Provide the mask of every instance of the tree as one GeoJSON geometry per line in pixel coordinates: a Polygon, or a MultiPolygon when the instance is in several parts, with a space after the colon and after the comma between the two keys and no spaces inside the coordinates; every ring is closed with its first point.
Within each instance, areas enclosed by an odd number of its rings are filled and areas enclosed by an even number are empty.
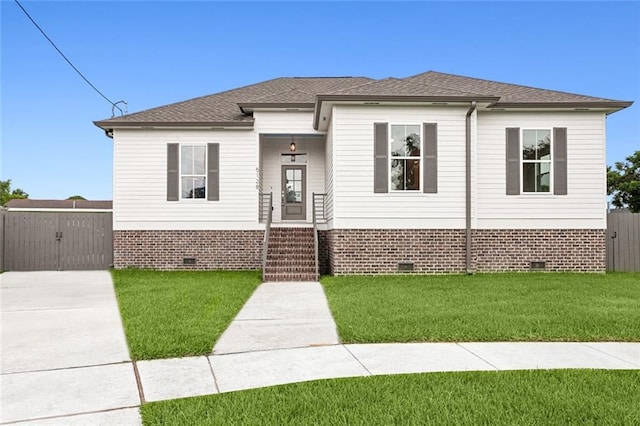
{"type": "Polygon", "coordinates": [[[8,179],[4,181],[0,180],[0,205],[4,206],[6,203],[12,199],[19,199],[28,198],[28,194],[21,189],[17,188],[11,191],[11,181],[12,180],[8,179]]]}
{"type": "Polygon", "coordinates": [[[615,170],[607,166],[607,178],[608,194],[613,196],[612,203],[616,208],[626,208],[635,213],[640,212],[640,149],[631,155],[626,157],[625,161],[615,163],[615,170]]]}
{"type": "Polygon", "coordinates": [[[68,197],[67,200],[85,200],[87,199],[80,195],[75,195],[68,197]]]}

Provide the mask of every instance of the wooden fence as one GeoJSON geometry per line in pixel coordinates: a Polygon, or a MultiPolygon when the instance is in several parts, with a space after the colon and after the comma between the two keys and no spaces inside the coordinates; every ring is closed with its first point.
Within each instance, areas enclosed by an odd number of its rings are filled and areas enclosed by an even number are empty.
{"type": "Polygon", "coordinates": [[[607,271],[616,271],[640,272],[640,213],[634,213],[624,210],[612,210],[608,213],[607,222],[607,239],[606,243],[607,251],[607,271]]]}
{"type": "Polygon", "coordinates": [[[4,216],[3,233],[4,249],[3,264],[0,265],[4,270],[15,271],[44,270],[84,270],[107,269],[112,265],[113,259],[112,224],[112,212],[41,212],[5,211],[4,216]]]}

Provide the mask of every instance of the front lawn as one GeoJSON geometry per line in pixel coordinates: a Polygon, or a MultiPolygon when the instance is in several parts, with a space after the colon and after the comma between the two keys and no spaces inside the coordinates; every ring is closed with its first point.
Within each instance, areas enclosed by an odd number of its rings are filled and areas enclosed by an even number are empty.
{"type": "Polygon", "coordinates": [[[325,277],[321,279],[342,341],[351,343],[372,342],[455,341],[640,341],[640,273],[584,274],[554,273],[521,273],[517,274],[491,274],[434,276],[414,275],[325,277]]]}
{"type": "Polygon", "coordinates": [[[210,353],[215,342],[226,328],[261,281],[260,274],[256,272],[204,272],[178,271],[166,272],[143,270],[114,270],[112,273],[131,356],[134,360],[163,358],[206,354],[210,353]]]}
{"type": "Polygon", "coordinates": [[[576,370],[527,371],[442,373],[338,379],[301,383],[230,393],[151,403],[141,406],[143,425],[281,425],[285,424],[318,425],[459,424],[524,425],[559,424],[636,424],[640,418],[640,371],[576,370]]]}

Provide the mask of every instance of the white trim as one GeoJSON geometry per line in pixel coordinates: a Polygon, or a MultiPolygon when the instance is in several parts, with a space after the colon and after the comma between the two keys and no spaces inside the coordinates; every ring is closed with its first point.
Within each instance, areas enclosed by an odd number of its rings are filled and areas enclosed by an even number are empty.
{"type": "Polygon", "coordinates": [[[519,163],[520,171],[520,195],[530,196],[532,195],[545,196],[554,195],[553,180],[554,172],[554,159],[553,155],[554,143],[555,145],[553,127],[549,128],[520,128],[520,135],[519,163]],[[549,160],[523,160],[524,134],[525,131],[546,131],[548,130],[550,134],[550,147],[549,160]],[[528,191],[524,191],[524,173],[523,166],[525,162],[531,164],[538,164],[549,163],[549,192],[535,191],[534,192],[528,191]]]}
{"type": "Polygon", "coordinates": [[[423,155],[424,144],[423,125],[422,123],[417,124],[413,123],[394,123],[388,122],[388,129],[387,151],[388,159],[387,165],[388,175],[388,194],[395,194],[399,193],[404,194],[424,194],[423,181],[424,166],[423,155]],[[393,157],[391,148],[392,142],[392,126],[417,126],[419,131],[420,143],[420,153],[418,157],[400,156],[393,157]],[[417,190],[403,190],[393,189],[392,187],[391,164],[394,159],[397,160],[418,160],[420,163],[420,174],[418,183],[419,187],[417,190]]]}
{"type": "MultiPolygon", "coordinates": [[[[188,203],[197,202],[207,202],[208,189],[209,183],[207,182],[208,174],[208,142],[203,143],[178,143],[179,147],[178,166],[179,174],[179,201],[188,203]],[[204,175],[197,174],[187,175],[183,175],[182,170],[182,147],[203,147],[205,152],[204,155],[204,175]],[[183,176],[193,178],[203,176],[205,184],[205,190],[204,197],[198,198],[183,198],[182,184],[183,176]]],[[[193,160],[195,163],[195,154],[193,160]]]]}
{"type": "Polygon", "coordinates": [[[264,230],[266,224],[256,221],[211,221],[175,220],[150,220],[114,221],[113,229],[116,230],[264,230]]]}

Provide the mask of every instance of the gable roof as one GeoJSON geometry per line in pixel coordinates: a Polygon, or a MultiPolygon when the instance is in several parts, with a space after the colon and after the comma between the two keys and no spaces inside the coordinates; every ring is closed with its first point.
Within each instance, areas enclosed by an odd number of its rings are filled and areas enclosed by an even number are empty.
{"type": "Polygon", "coordinates": [[[323,100],[367,100],[376,99],[421,101],[426,100],[467,101],[472,100],[487,102],[489,108],[605,108],[611,112],[630,106],[631,102],[561,92],[431,71],[402,79],[392,77],[376,80],[366,77],[282,77],[214,94],[109,119],[94,122],[97,126],[107,130],[116,127],[164,126],[237,127],[252,128],[254,118],[248,113],[254,108],[295,108],[318,109],[323,100]]]}

